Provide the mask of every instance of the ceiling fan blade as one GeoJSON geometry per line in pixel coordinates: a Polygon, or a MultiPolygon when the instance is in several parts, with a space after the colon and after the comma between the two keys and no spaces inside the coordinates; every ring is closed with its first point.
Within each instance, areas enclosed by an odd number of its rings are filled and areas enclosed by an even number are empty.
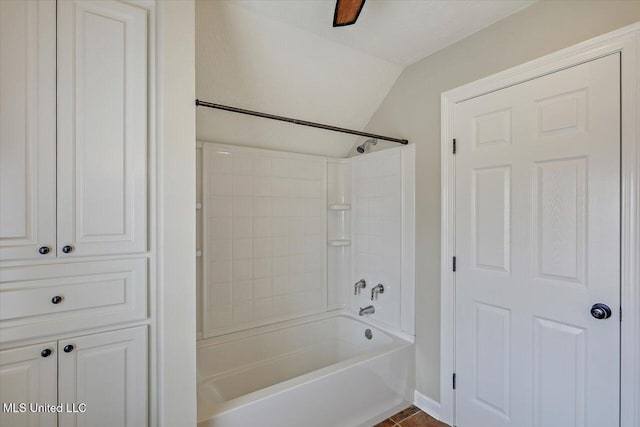
{"type": "Polygon", "coordinates": [[[346,26],[354,24],[356,22],[366,0],[337,0],[334,13],[333,27],[346,26]]]}

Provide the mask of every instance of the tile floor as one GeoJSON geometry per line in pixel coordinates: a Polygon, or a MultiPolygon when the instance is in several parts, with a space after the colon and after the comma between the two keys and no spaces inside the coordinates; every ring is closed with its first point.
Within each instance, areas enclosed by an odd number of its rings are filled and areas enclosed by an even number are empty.
{"type": "Polygon", "coordinates": [[[436,420],[415,406],[412,406],[401,411],[387,419],[375,425],[374,427],[449,427],[449,426],[436,420]]]}

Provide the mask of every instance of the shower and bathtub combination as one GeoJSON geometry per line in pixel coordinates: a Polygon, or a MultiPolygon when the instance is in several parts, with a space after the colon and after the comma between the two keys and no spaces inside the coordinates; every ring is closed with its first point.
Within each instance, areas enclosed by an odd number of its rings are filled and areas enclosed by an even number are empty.
{"type": "MultiPolygon", "coordinates": [[[[198,153],[198,338],[198,421],[200,427],[269,426],[370,426],[412,403],[414,388],[414,250],[414,146],[410,145],[339,159],[201,142],[198,153]]],[[[377,141],[371,140],[361,145],[363,152],[377,141]]]]}

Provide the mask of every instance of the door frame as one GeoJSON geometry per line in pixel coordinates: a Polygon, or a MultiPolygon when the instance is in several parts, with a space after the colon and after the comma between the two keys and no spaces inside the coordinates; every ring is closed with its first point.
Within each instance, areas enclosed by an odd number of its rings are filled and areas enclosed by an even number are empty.
{"type": "Polygon", "coordinates": [[[621,427],[640,427],[640,382],[636,380],[640,375],[640,267],[640,160],[640,67],[638,63],[640,56],[640,23],[636,23],[493,75],[442,93],[441,98],[441,310],[440,417],[443,422],[453,425],[455,418],[455,392],[452,388],[452,376],[455,371],[455,295],[456,289],[455,274],[452,270],[452,258],[455,254],[455,156],[452,149],[454,134],[454,108],[457,103],[518,84],[617,52],[621,52],[621,147],[622,153],[621,176],[621,303],[623,311],[623,320],[621,324],[621,427]]]}

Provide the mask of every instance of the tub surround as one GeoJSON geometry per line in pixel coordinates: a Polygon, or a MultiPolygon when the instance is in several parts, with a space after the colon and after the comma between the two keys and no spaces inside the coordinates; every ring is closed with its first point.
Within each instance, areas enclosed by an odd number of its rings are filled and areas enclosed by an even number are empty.
{"type": "Polygon", "coordinates": [[[414,335],[414,282],[413,278],[414,262],[413,218],[414,146],[410,145],[358,156],[351,158],[351,195],[350,202],[352,207],[351,226],[353,243],[351,253],[351,284],[363,278],[368,284],[360,293],[350,292],[350,308],[355,313],[372,304],[375,308],[375,313],[369,317],[374,324],[385,325],[408,334],[414,335]],[[380,290],[380,285],[385,291],[371,294],[372,289],[380,290]]]}
{"type": "Polygon", "coordinates": [[[373,305],[376,312],[363,316],[375,325],[414,335],[414,147],[410,145],[348,159],[338,159],[202,142],[199,151],[198,244],[198,337],[207,338],[333,310],[348,309],[357,315],[361,308],[373,305]],[[353,284],[363,279],[368,285],[354,294],[353,284]],[[381,289],[381,284],[385,291],[371,294],[372,289],[381,289]]]}
{"type": "Polygon", "coordinates": [[[198,422],[200,427],[252,425],[287,427],[308,426],[369,427],[408,406],[413,401],[414,387],[413,301],[414,289],[413,225],[414,149],[411,145],[349,159],[340,159],[200,142],[198,204],[199,296],[197,365],[198,385],[198,422]]]}
{"type": "Polygon", "coordinates": [[[303,316],[327,311],[326,229],[327,225],[326,176],[327,162],[325,157],[303,155],[213,144],[204,144],[202,155],[202,294],[202,334],[205,338],[303,316]]]}

